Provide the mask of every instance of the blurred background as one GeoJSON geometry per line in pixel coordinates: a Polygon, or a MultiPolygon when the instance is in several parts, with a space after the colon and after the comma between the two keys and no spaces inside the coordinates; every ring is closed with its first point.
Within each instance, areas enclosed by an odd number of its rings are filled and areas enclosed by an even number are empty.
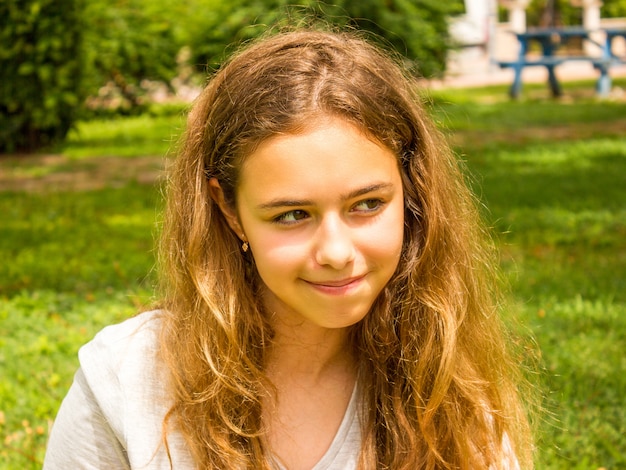
{"type": "MultiPolygon", "coordinates": [[[[308,0],[295,5],[286,0],[193,0],[182,2],[175,0],[148,1],[144,0],[5,0],[0,7],[2,44],[0,78],[0,152],[33,151],[62,141],[77,119],[104,112],[140,113],[151,102],[175,98],[186,102],[194,97],[209,71],[216,69],[234,45],[255,37],[271,28],[321,20],[332,24],[370,31],[380,42],[404,55],[416,73],[428,79],[477,78],[476,84],[497,80],[510,75],[497,74],[497,63],[517,57],[519,45],[513,33],[537,26],[554,28],[583,27],[591,31],[603,28],[626,28],[626,0],[451,0],[447,2],[413,1],[339,0],[326,3],[308,0]]],[[[583,48],[590,57],[602,55],[602,31],[595,44],[567,43],[567,49],[583,48]]],[[[623,59],[626,55],[623,34],[615,40],[614,50],[623,59]]],[[[581,63],[587,70],[592,71],[591,63],[581,63]]],[[[623,60],[617,73],[624,73],[623,60]]]]}
{"type": "Polygon", "coordinates": [[[153,245],[159,230],[165,167],[174,156],[187,111],[209,76],[238,45],[274,28],[323,22],[370,31],[374,40],[404,55],[408,67],[422,79],[420,92],[427,109],[462,161],[496,239],[510,300],[502,312],[540,404],[537,414],[537,469],[626,469],[626,94],[626,0],[450,0],[338,0],[334,1],[232,0],[2,0],[0,12],[0,469],[41,468],[49,428],[78,366],[76,351],[105,325],[125,319],[154,302],[156,273],[153,245]],[[511,100],[516,66],[519,70],[520,92],[511,100]],[[547,83],[553,65],[559,93],[547,83]]]}

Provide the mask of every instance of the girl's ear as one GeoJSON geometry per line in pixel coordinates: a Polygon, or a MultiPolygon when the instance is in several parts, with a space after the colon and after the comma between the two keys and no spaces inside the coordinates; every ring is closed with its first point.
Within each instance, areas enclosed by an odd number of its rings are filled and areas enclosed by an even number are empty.
{"type": "Polygon", "coordinates": [[[224,193],[217,179],[215,178],[209,178],[209,185],[210,195],[212,199],[218,206],[220,210],[226,219],[228,224],[230,227],[240,239],[243,239],[245,236],[235,210],[228,205],[225,200],[224,193]]]}

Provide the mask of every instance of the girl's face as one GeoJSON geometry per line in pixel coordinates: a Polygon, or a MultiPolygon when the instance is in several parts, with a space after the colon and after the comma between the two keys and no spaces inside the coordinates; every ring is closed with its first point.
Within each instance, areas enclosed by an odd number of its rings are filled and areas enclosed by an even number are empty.
{"type": "Polygon", "coordinates": [[[243,163],[237,193],[237,227],[249,242],[260,277],[265,285],[265,305],[270,312],[289,324],[296,325],[307,323],[324,328],[344,328],[359,322],[369,311],[373,303],[396,269],[402,249],[404,217],[403,190],[396,157],[389,149],[370,140],[354,126],[340,119],[330,118],[321,121],[302,133],[275,136],[262,143],[243,163]]]}

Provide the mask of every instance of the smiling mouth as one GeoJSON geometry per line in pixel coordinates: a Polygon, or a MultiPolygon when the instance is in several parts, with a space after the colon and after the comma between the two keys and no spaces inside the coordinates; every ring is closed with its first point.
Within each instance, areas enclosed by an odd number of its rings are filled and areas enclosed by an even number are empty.
{"type": "Polygon", "coordinates": [[[360,276],[337,280],[319,281],[306,281],[307,283],[319,288],[338,289],[345,288],[355,284],[362,280],[366,276],[364,275],[360,276]]]}

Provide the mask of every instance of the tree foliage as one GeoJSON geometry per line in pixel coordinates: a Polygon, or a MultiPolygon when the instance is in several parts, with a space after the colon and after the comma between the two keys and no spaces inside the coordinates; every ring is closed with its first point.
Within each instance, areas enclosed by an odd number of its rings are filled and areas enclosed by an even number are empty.
{"type": "Polygon", "coordinates": [[[419,73],[425,76],[432,76],[442,73],[445,67],[445,56],[450,44],[447,19],[450,14],[459,12],[462,1],[443,2],[439,0],[361,0],[357,2],[349,0],[335,0],[332,5],[316,0],[301,0],[296,7],[288,0],[234,0],[227,2],[216,0],[196,0],[194,8],[207,14],[198,15],[190,21],[188,42],[192,49],[194,63],[199,67],[216,66],[223,60],[226,45],[255,37],[271,27],[316,22],[355,27],[370,32],[387,46],[392,47],[413,61],[419,73]]]}
{"type": "Polygon", "coordinates": [[[263,34],[270,28],[303,24],[327,24],[352,27],[368,31],[388,48],[394,48],[409,59],[421,75],[430,76],[441,74],[445,67],[446,50],[451,46],[446,17],[458,11],[463,1],[419,0],[334,0],[331,5],[318,0],[301,0],[294,7],[291,0],[152,0],[1,0],[0,5],[0,36],[3,46],[0,50],[0,152],[35,150],[63,139],[75,120],[85,97],[98,95],[105,85],[111,85],[129,108],[138,107],[145,79],[169,84],[177,72],[177,55],[185,48],[191,52],[191,63],[199,70],[218,67],[229,52],[229,46],[263,34]]]}
{"type": "MultiPolygon", "coordinates": [[[[578,26],[582,25],[583,19],[583,14],[582,1],[574,2],[570,0],[532,0],[527,10],[527,23],[532,26],[578,26]]],[[[601,16],[607,18],[626,17],[626,0],[602,0],[601,16]]]]}
{"type": "Polygon", "coordinates": [[[82,70],[81,49],[81,0],[3,0],[0,4],[0,110],[0,152],[30,151],[63,139],[72,125],[82,98],[79,85],[82,70]]]}
{"type": "Polygon", "coordinates": [[[606,17],[615,18],[622,17],[626,17],[626,0],[604,0],[602,8],[602,15],[606,17]]]}
{"type": "Polygon", "coordinates": [[[141,82],[145,79],[160,81],[167,83],[176,75],[176,59],[180,46],[174,38],[174,23],[177,19],[174,2],[163,0],[156,2],[145,0],[88,0],[85,5],[83,13],[85,21],[85,61],[88,72],[87,79],[84,85],[90,94],[96,93],[98,89],[107,83],[114,83],[130,106],[137,106],[141,82]]]}

